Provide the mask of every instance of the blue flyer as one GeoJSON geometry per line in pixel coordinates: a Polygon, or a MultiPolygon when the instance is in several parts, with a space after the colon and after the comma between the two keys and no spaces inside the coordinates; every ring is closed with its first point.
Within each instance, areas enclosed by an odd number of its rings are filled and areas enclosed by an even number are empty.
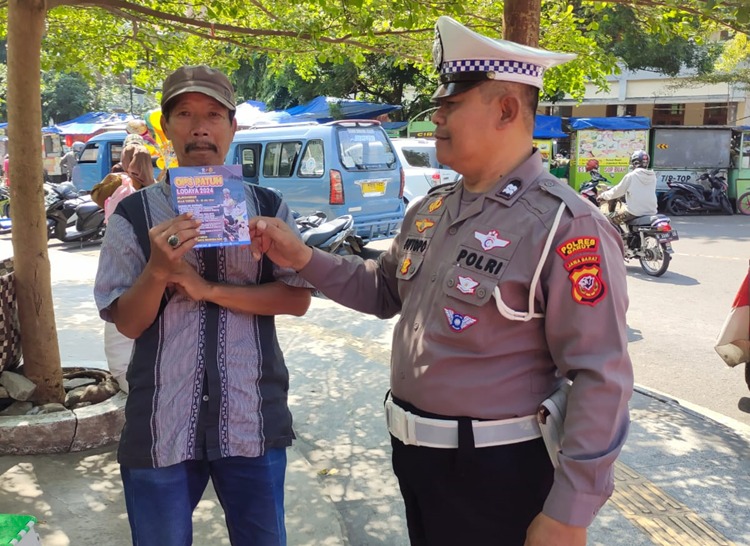
{"type": "Polygon", "coordinates": [[[245,245],[250,243],[247,207],[245,197],[245,190],[240,165],[221,165],[197,167],[178,167],[169,169],[169,177],[173,201],[179,214],[191,212],[194,218],[201,220],[201,235],[195,248],[223,246],[245,245]]]}

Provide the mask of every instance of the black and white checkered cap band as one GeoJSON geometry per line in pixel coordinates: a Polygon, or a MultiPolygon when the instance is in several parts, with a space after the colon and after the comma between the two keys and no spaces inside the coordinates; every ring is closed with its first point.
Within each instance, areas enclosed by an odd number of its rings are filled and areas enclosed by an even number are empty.
{"type": "Polygon", "coordinates": [[[484,72],[513,73],[533,77],[541,77],[544,71],[544,67],[526,62],[502,60],[458,60],[454,61],[444,61],[441,72],[444,74],[452,74],[470,72],[484,72]]]}

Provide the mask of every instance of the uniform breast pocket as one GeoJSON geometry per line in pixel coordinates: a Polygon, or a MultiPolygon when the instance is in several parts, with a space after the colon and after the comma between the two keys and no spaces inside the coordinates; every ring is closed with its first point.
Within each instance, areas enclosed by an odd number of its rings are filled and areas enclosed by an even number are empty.
{"type": "Polygon", "coordinates": [[[489,302],[492,296],[494,288],[498,285],[498,279],[467,269],[458,265],[455,265],[447,271],[443,279],[443,292],[448,297],[473,306],[482,306],[489,302]]]}

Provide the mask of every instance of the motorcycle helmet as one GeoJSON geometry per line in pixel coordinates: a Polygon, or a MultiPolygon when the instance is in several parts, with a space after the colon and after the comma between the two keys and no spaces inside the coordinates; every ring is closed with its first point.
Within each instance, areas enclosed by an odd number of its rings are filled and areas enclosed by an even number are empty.
{"type": "Polygon", "coordinates": [[[631,159],[631,165],[636,168],[648,168],[650,162],[650,158],[649,154],[642,150],[637,150],[632,154],[631,159]]]}
{"type": "Polygon", "coordinates": [[[76,188],[74,184],[70,182],[64,182],[55,186],[55,190],[61,198],[65,199],[69,199],[77,197],[78,193],[76,188]]]}
{"type": "Polygon", "coordinates": [[[80,154],[81,151],[85,148],[85,144],[83,142],[77,141],[72,144],[72,149],[76,154],[80,154]]]}
{"type": "Polygon", "coordinates": [[[594,159],[589,159],[586,164],[585,167],[586,172],[590,172],[593,170],[598,170],[599,168],[599,164],[598,160],[594,159]]]}

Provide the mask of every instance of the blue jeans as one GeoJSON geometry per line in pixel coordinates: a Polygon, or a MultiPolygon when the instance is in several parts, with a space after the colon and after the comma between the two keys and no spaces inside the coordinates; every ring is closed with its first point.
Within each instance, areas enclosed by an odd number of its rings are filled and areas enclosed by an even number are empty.
{"type": "Polygon", "coordinates": [[[190,546],[192,542],[192,514],[202,496],[210,477],[224,512],[231,544],[237,546],[286,546],[286,533],[284,523],[284,483],[286,464],[286,449],[269,449],[264,456],[255,458],[232,457],[211,461],[189,461],[163,468],[131,468],[120,466],[127,509],[134,546],[190,546]]]}

